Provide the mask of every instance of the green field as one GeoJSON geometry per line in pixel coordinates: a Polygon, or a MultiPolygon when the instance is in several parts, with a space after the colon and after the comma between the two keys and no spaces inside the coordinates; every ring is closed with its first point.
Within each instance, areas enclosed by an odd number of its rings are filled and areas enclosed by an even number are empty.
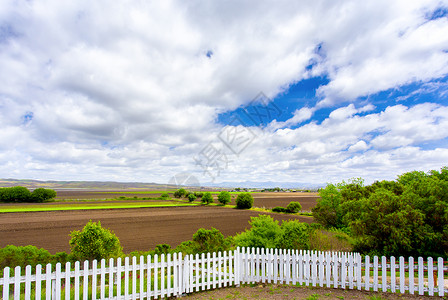
{"type": "Polygon", "coordinates": [[[158,201],[156,202],[137,202],[115,203],[74,203],[58,204],[53,203],[50,205],[43,204],[23,205],[4,205],[0,206],[0,213],[25,212],[48,211],[76,210],[108,209],[138,208],[159,207],[191,206],[199,205],[197,203],[188,203],[168,201],[158,201]]]}

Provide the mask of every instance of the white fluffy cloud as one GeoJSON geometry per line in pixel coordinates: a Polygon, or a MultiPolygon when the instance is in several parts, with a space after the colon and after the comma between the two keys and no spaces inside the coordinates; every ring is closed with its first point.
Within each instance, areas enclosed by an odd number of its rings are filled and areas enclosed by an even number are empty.
{"type": "Polygon", "coordinates": [[[127,180],[165,182],[177,172],[200,172],[192,158],[219,133],[223,126],[215,122],[218,114],[247,104],[260,90],[272,97],[284,92],[293,84],[312,76],[327,76],[330,82],[318,89],[319,105],[297,109],[289,120],[272,122],[265,132],[256,130],[258,138],[222,175],[222,180],[233,180],[239,174],[248,174],[237,179],[260,180],[275,176],[287,180],[322,182],[366,162],[388,166],[390,161],[411,159],[399,149],[417,150],[416,158],[423,159],[432,153],[441,159],[428,166],[435,167],[446,158],[445,149],[421,150],[419,144],[447,138],[446,107],[432,104],[409,107],[393,105],[380,113],[369,113],[376,108],[371,104],[357,105],[357,98],[412,82],[423,82],[448,75],[448,18],[428,20],[427,14],[445,3],[438,1],[329,1],[233,1],[219,2],[179,1],[145,2],[76,1],[64,2],[51,0],[24,2],[6,0],[0,7],[0,177],[51,179],[127,180]],[[320,124],[312,119],[318,108],[354,101],[334,111],[320,124]],[[321,171],[328,171],[328,177],[315,175],[321,171]],[[266,162],[262,167],[256,163],[261,159],[266,162]]]}

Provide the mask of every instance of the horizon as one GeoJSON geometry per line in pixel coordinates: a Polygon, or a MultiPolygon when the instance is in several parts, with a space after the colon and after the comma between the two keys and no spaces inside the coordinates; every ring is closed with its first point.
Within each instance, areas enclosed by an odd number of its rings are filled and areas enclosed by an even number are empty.
{"type": "Polygon", "coordinates": [[[126,4],[106,2],[63,4],[54,0],[39,2],[23,2],[5,1],[0,4],[0,77],[3,83],[0,87],[0,178],[26,178],[49,181],[158,182],[164,183],[193,180],[199,183],[248,182],[299,182],[318,185],[361,177],[367,182],[391,180],[408,171],[440,170],[448,159],[448,4],[438,1],[349,1],[273,1],[210,3],[171,1],[160,3],[144,3],[132,0],[126,4]]]}

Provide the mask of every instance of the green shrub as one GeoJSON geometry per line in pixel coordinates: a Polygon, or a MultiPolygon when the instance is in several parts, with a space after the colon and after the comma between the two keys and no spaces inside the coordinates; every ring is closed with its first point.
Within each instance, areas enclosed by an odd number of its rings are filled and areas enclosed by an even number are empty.
{"type": "Polygon", "coordinates": [[[169,198],[169,194],[166,192],[165,192],[161,194],[161,198],[169,198]]]}
{"type": "Polygon", "coordinates": [[[186,190],[184,188],[180,188],[180,189],[174,192],[174,197],[179,198],[180,198],[186,195],[186,190]]]}
{"type": "Polygon", "coordinates": [[[169,244],[158,244],[155,249],[154,252],[154,254],[159,254],[157,255],[164,254],[172,253],[173,250],[169,244]]]}
{"type": "Polygon", "coordinates": [[[278,223],[278,221],[273,219],[270,215],[260,215],[257,217],[251,217],[251,221],[249,221],[251,228],[235,236],[234,240],[236,245],[242,247],[276,248],[276,241],[282,233],[282,230],[278,223]]]}
{"type": "Polygon", "coordinates": [[[25,187],[19,186],[14,186],[16,187],[0,188],[0,202],[33,202],[33,200],[31,196],[31,192],[25,187]]]}
{"type": "Polygon", "coordinates": [[[209,192],[205,192],[203,195],[203,196],[201,200],[202,203],[208,204],[213,202],[213,197],[211,193],[209,192]]]}
{"type": "Polygon", "coordinates": [[[197,198],[202,198],[203,196],[203,192],[196,192],[194,193],[197,198]]]}
{"type": "Polygon", "coordinates": [[[188,198],[189,202],[192,202],[196,200],[197,199],[195,195],[192,193],[188,195],[188,198]]]}
{"type": "Polygon", "coordinates": [[[221,204],[225,205],[229,203],[231,200],[231,194],[227,191],[221,191],[218,196],[218,200],[221,204]]]}
{"type": "Polygon", "coordinates": [[[91,260],[96,259],[96,260],[112,258],[122,255],[122,249],[118,237],[109,229],[102,228],[100,222],[97,223],[90,220],[81,231],[72,231],[70,234],[71,238],[69,242],[71,250],[71,254],[78,260],[91,260]]]}
{"type": "Polygon", "coordinates": [[[239,209],[248,209],[252,207],[254,202],[253,196],[249,193],[248,192],[244,192],[239,194],[236,199],[236,207],[239,209]]]}
{"type": "Polygon", "coordinates": [[[28,265],[35,266],[38,264],[44,265],[52,261],[52,256],[47,250],[30,245],[26,246],[19,246],[9,245],[5,247],[0,249],[0,269],[2,272],[5,267],[15,268],[13,267],[19,266],[24,267],[28,265]]]}
{"type": "Polygon", "coordinates": [[[41,203],[51,199],[55,198],[57,194],[55,190],[42,188],[37,188],[31,193],[31,197],[30,198],[31,202],[36,202],[41,203]]]}
{"type": "Polygon", "coordinates": [[[282,231],[278,237],[276,241],[276,247],[283,249],[302,249],[306,250],[310,249],[310,235],[313,230],[308,224],[299,222],[298,220],[292,220],[288,221],[283,221],[280,227],[282,231]]]}
{"type": "Polygon", "coordinates": [[[289,203],[286,208],[287,212],[292,213],[298,213],[301,209],[302,211],[302,207],[300,203],[295,201],[293,201],[289,203]]]}
{"type": "Polygon", "coordinates": [[[272,211],[275,212],[282,213],[287,212],[287,209],[284,207],[277,206],[277,207],[272,208],[272,211]]]}
{"type": "Polygon", "coordinates": [[[233,245],[233,238],[229,237],[225,238],[219,230],[212,228],[209,230],[202,228],[200,228],[197,232],[193,234],[193,240],[185,241],[178,245],[174,251],[177,252],[181,252],[184,254],[193,254],[213,252],[226,251],[230,250],[233,245]]]}

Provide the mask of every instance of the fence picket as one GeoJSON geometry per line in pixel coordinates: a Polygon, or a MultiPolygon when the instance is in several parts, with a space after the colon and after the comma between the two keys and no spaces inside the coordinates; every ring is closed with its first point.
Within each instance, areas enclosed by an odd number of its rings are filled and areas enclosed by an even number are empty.
{"type": "Polygon", "coordinates": [[[218,261],[217,265],[218,269],[218,286],[216,287],[221,288],[222,286],[222,270],[221,266],[222,260],[222,252],[218,252],[218,261]]]}
{"type": "Polygon", "coordinates": [[[358,255],[356,256],[357,266],[356,270],[357,288],[358,290],[362,290],[362,259],[360,255],[358,255]]]}
{"type": "Polygon", "coordinates": [[[374,263],[373,268],[374,272],[373,277],[373,289],[375,292],[378,291],[378,260],[378,256],[374,256],[374,263]]]}
{"type": "Polygon", "coordinates": [[[364,278],[365,286],[365,290],[368,291],[370,290],[370,257],[367,255],[366,254],[365,261],[365,274],[364,278]]]}
{"type": "Polygon", "coordinates": [[[424,258],[420,257],[418,259],[418,285],[419,295],[423,295],[424,293],[424,279],[423,281],[424,275],[424,264],[423,259],[424,258]]]}
{"type": "Polygon", "coordinates": [[[408,272],[409,270],[409,293],[413,295],[414,293],[414,289],[415,285],[414,280],[414,259],[413,257],[409,257],[408,266],[409,264],[408,272]]]}
{"type": "MultiPolygon", "coordinates": [[[[341,260],[341,285],[342,289],[345,289],[346,287],[347,267],[346,269],[346,256],[344,255],[342,255],[341,260]]],[[[367,255],[366,258],[367,260],[367,255]]]]}
{"type": "Polygon", "coordinates": [[[106,268],[106,263],[105,259],[101,259],[100,264],[101,271],[100,272],[100,299],[105,299],[105,286],[106,268]]]}
{"type": "Polygon", "coordinates": [[[217,268],[216,252],[215,251],[212,255],[212,279],[212,286],[214,290],[216,288],[216,284],[217,268]]]}
{"type": "Polygon", "coordinates": [[[333,286],[334,288],[338,288],[338,282],[339,276],[338,272],[339,266],[339,261],[337,256],[336,253],[333,253],[332,259],[333,265],[333,286]]]}
{"type": "Polygon", "coordinates": [[[211,272],[210,272],[212,267],[211,264],[211,258],[210,253],[207,253],[207,289],[210,289],[211,287],[211,272]]]}
{"type": "Polygon", "coordinates": [[[206,288],[206,273],[207,271],[205,263],[205,255],[203,252],[201,255],[201,289],[202,290],[204,291],[206,288]]]}
{"type": "Polygon", "coordinates": [[[353,289],[354,285],[354,271],[353,273],[354,265],[353,257],[351,254],[348,258],[348,271],[349,285],[349,289],[353,289]]]}
{"type": "Polygon", "coordinates": [[[124,275],[124,293],[125,299],[128,299],[129,293],[129,257],[125,257],[124,275]]]}
{"type": "Polygon", "coordinates": [[[114,295],[113,291],[114,283],[114,271],[113,273],[114,267],[114,260],[115,259],[111,258],[109,260],[109,289],[108,298],[112,298],[114,295]]]}
{"type": "Polygon", "coordinates": [[[384,256],[382,256],[382,263],[381,267],[382,273],[382,290],[383,292],[387,292],[387,264],[386,257],[384,256]]]}
{"type": "Polygon", "coordinates": [[[395,258],[393,255],[390,260],[390,264],[391,280],[391,292],[394,293],[396,292],[396,273],[395,258]]]}
{"type": "MultiPolygon", "coordinates": [[[[53,293],[52,286],[51,273],[52,266],[51,264],[47,264],[46,267],[46,274],[45,278],[46,282],[46,300],[48,300],[52,299],[52,291],[53,293]]],[[[87,268],[88,270],[88,267],[87,268]]]]}
{"type": "Polygon", "coordinates": [[[444,268],[443,270],[444,265],[443,258],[439,257],[438,260],[438,295],[441,297],[445,296],[444,295],[444,268]]]}
{"type": "Polygon", "coordinates": [[[200,270],[199,253],[192,257],[194,257],[194,260],[193,267],[195,271],[193,277],[194,275],[195,281],[195,290],[197,293],[200,289],[200,279],[201,273],[200,275],[200,270]]]}
{"type": "Polygon", "coordinates": [[[405,278],[404,261],[404,257],[400,256],[399,259],[399,272],[400,280],[399,285],[400,293],[404,293],[405,291],[405,278]]]}
{"type": "MultiPolygon", "coordinates": [[[[140,279],[139,286],[140,287],[139,292],[139,297],[142,298],[144,297],[144,285],[145,269],[144,256],[140,256],[139,259],[139,275],[140,279]]],[[[103,264],[103,261],[102,262],[103,264]]],[[[103,274],[103,271],[102,272],[103,274]]],[[[103,276],[102,277],[103,279],[103,276]]]]}
{"type": "Polygon", "coordinates": [[[29,264],[25,269],[25,299],[30,299],[31,295],[31,267],[29,264]]]}
{"type": "MultiPolygon", "coordinates": [[[[96,274],[97,270],[97,260],[93,260],[92,263],[92,299],[96,299],[96,294],[97,282],[97,278],[96,274]]],[[[57,280],[56,283],[57,285],[57,280]]],[[[56,291],[57,293],[57,290],[56,291]]]]}
{"type": "Polygon", "coordinates": [[[427,262],[428,264],[428,283],[429,295],[432,296],[434,295],[434,286],[433,269],[433,258],[431,257],[429,257],[427,262]]]}
{"type": "Polygon", "coordinates": [[[134,255],[132,258],[132,299],[135,300],[137,295],[137,259],[134,255]]]}
{"type": "Polygon", "coordinates": [[[14,270],[14,299],[20,299],[20,282],[21,272],[21,268],[20,266],[16,266],[14,270]]]}

